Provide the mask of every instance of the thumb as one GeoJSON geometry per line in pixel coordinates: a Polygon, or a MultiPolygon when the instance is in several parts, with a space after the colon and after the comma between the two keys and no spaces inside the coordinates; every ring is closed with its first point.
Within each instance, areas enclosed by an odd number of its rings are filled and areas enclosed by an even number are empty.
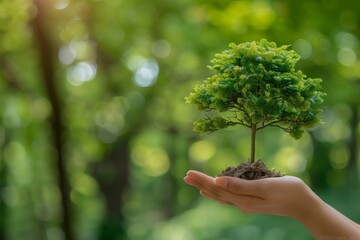
{"type": "Polygon", "coordinates": [[[253,196],[263,198],[264,195],[266,191],[266,179],[250,180],[246,180],[238,178],[232,177],[217,177],[215,180],[215,184],[220,187],[227,191],[234,193],[234,194],[243,195],[253,196]]]}

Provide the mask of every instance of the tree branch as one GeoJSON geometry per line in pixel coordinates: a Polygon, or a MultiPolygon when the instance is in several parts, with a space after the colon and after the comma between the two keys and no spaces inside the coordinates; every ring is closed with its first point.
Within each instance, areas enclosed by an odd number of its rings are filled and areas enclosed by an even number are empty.
{"type": "Polygon", "coordinates": [[[281,120],[277,120],[267,123],[268,124],[263,124],[262,126],[257,128],[257,130],[260,130],[266,127],[271,126],[275,126],[275,124],[279,123],[285,120],[283,119],[279,119],[281,120]]]}

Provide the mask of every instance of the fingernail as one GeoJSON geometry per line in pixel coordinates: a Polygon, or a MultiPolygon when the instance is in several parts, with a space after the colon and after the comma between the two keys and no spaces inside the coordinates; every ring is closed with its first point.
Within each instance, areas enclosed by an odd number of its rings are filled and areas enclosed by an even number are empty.
{"type": "Polygon", "coordinates": [[[184,177],[183,179],[185,183],[190,184],[191,183],[191,179],[187,177],[184,177]]]}
{"type": "Polygon", "coordinates": [[[227,180],[223,178],[215,178],[215,184],[223,188],[226,188],[227,184],[227,180]]]}

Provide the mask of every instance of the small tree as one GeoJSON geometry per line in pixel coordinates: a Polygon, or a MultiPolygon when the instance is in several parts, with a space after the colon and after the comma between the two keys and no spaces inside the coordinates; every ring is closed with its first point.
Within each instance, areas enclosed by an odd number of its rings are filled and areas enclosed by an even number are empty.
{"type": "Polygon", "coordinates": [[[255,139],[258,131],[270,126],[280,128],[287,132],[297,140],[301,137],[305,129],[310,128],[320,122],[319,115],[322,111],[317,107],[323,100],[325,94],[320,91],[322,79],[318,78],[309,78],[301,71],[295,69],[295,65],[299,61],[300,57],[294,50],[288,50],[288,46],[277,47],[276,43],[263,39],[259,41],[248,42],[237,45],[233,43],[229,44],[230,49],[224,51],[220,54],[216,54],[209,67],[215,74],[204,81],[201,85],[196,85],[193,91],[186,99],[187,103],[196,105],[199,111],[216,111],[221,113],[213,117],[207,116],[194,122],[194,130],[200,133],[210,133],[231,126],[239,125],[249,128],[251,132],[251,147],[250,162],[253,163],[255,159],[255,139]]]}

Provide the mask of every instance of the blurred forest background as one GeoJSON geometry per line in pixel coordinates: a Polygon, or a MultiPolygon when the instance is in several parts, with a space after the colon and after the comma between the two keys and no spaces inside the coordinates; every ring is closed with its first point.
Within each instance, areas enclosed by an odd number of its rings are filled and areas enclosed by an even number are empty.
{"type": "Polygon", "coordinates": [[[221,169],[249,159],[249,129],[234,128],[201,137],[192,131],[192,122],[202,115],[194,107],[184,104],[184,98],[195,84],[212,74],[206,67],[214,54],[227,48],[230,42],[238,43],[266,38],[281,45],[288,44],[303,57],[298,65],[308,76],[323,78],[324,91],[328,94],[324,103],[323,124],[296,141],[276,128],[259,133],[257,155],[270,166],[305,180],[323,199],[354,220],[360,222],[359,160],[360,24],[360,1],[320,0],[238,0],[33,0],[0,0],[0,239],[12,240],[113,239],[146,240],[205,240],[260,239],[264,240],[311,239],[310,235],[301,224],[286,218],[261,215],[246,215],[237,210],[200,197],[197,191],[184,184],[182,180],[188,169],[197,169],[215,176],[221,169]]]}

